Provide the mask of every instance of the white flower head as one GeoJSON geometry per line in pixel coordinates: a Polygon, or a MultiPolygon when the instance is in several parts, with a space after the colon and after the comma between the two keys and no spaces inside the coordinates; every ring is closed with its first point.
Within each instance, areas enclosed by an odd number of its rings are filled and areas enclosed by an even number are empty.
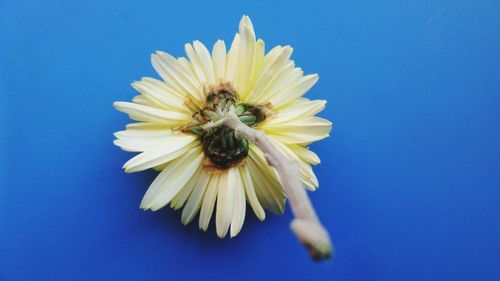
{"type": "Polygon", "coordinates": [[[247,201],[260,221],[265,219],[265,210],[277,213],[284,212],[285,196],[279,177],[258,148],[226,126],[209,126],[230,113],[235,113],[243,123],[267,134],[272,143],[285,155],[299,164],[300,178],[306,189],[313,190],[319,186],[311,166],[320,162],[319,157],[308,149],[309,144],[327,137],[331,129],[331,122],[314,116],[325,107],[325,100],[308,100],[302,96],[318,81],[318,74],[305,75],[290,59],[293,49],[289,46],[276,46],[266,53],[264,41],[257,39],[249,17],[244,15],[228,52],[224,41],[217,40],[211,52],[199,41],[184,45],[187,57],[176,58],[166,53],[158,51],[151,57],[153,66],[162,80],[147,77],[131,84],[140,93],[130,102],[115,102],[114,106],[137,122],[126,125],[126,130],[115,133],[115,144],[125,150],[141,153],[124,163],[125,172],[135,172],[153,168],[160,172],[147,191],[141,203],[141,208],[155,211],[169,204],[174,209],[182,209],[182,223],[189,224],[199,212],[199,227],[206,231],[215,208],[216,231],[219,237],[225,237],[228,231],[231,237],[236,236],[240,231],[244,222],[247,201]]]}

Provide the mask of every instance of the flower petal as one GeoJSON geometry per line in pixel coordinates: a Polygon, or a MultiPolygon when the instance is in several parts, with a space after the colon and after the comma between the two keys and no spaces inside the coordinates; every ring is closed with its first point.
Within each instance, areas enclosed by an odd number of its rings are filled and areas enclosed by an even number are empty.
{"type": "Polygon", "coordinates": [[[190,115],[174,111],[168,111],[161,109],[151,107],[128,102],[116,102],[112,105],[114,105],[116,109],[120,111],[128,114],[131,119],[139,121],[151,122],[153,123],[169,125],[181,125],[185,124],[190,121],[190,115]]]}
{"type": "Polygon", "coordinates": [[[240,94],[240,100],[243,102],[247,102],[248,98],[249,97],[251,92],[255,86],[255,82],[258,75],[259,75],[264,64],[265,52],[265,43],[260,38],[256,43],[255,48],[255,52],[254,52],[252,69],[251,74],[249,80],[248,90],[246,94],[242,96],[240,94]]]}
{"type": "MultiPolygon", "coordinates": [[[[261,76],[264,80],[258,82],[260,87],[257,87],[252,95],[253,101],[255,103],[263,103],[268,102],[270,98],[272,93],[279,87],[283,84],[289,84],[294,82],[289,77],[295,78],[290,74],[296,71],[295,65],[293,61],[289,60],[290,61],[284,61],[284,65],[278,65],[275,71],[274,75],[269,77],[261,76]]],[[[273,72],[266,71],[267,75],[268,74],[273,72]]]]}
{"type": "Polygon", "coordinates": [[[285,196],[283,189],[274,168],[268,165],[263,154],[259,149],[252,145],[250,147],[247,164],[249,169],[250,174],[252,177],[253,183],[257,196],[262,203],[263,207],[275,213],[281,214],[284,212],[285,196]]]}
{"type": "Polygon", "coordinates": [[[167,53],[158,51],[154,54],[152,54],[152,63],[154,67],[163,79],[170,85],[185,96],[189,96],[201,102],[202,93],[203,95],[200,83],[194,78],[191,72],[186,71],[185,67],[181,66],[179,62],[173,57],[167,53]]]}
{"type": "Polygon", "coordinates": [[[172,134],[172,130],[168,129],[148,130],[130,129],[126,129],[128,130],[117,132],[114,134],[117,139],[113,143],[118,146],[127,151],[132,151],[141,152],[152,149],[166,143],[172,134]]]}
{"type": "Polygon", "coordinates": [[[226,71],[226,61],[227,63],[226,54],[226,47],[224,41],[220,40],[218,40],[213,47],[212,56],[216,80],[221,81],[225,79],[226,71]]]}
{"type": "Polygon", "coordinates": [[[277,148],[288,158],[295,161],[299,167],[299,174],[301,181],[307,186],[304,186],[310,190],[314,190],[318,187],[318,183],[313,171],[310,165],[304,161],[299,158],[291,149],[277,140],[271,136],[269,136],[269,139],[274,145],[277,148]]]}
{"type": "Polygon", "coordinates": [[[238,168],[233,168],[230,170],[234,170],[236,175],[235,174],[236,180],[234,186],[233,203],[234,207],[233,208],[233,213],[231,221],[230,233],[230,237],[236,236],[240,231],[243,225],[245,219],[246,209],[246,204],[245,193],[242,180],[241,175],[238,168]]]}
{"type": "Polygon", "coordinates": [[[266,124],[259,127],[259,128],[275,138],[282,143],[287,144],[301,144],[305,145],[322,139],[328,137],[332,127],[332,123],[328,120],[317,117],[307,117],[303,119],[281,124],[266,124]]]}
{"type": "Polygon", "coordinates": [[[208,82],[208,80],[203,69],[201,60],[191,44],[187,43],[186,45],[185,43],[185,52],[192,66],[193,66],[194,72],[199,82],[203,84],[208,82]]]}
{"type": "Polygon", "coordinates": [[[215,204],[219,182],[220,181],[227,182],[227,172],[222,174],[213,174],[209,183],[207,186],[203,200],[199,220],[199,228],[205,231],[207,230],[213,211],[215,204]]]}
{"type": "Polygon", "coordinates": [[[240,42],[240,38],[239,33],[235,34],[234,38],[228,53],[226,72],[226,81],[233,82],[234,82],[238,64],[238,57],[240,42]]]}
{"type": "MultiPolygon", "coordinates": [[[[280,76],[275,75],[280,72],[288,63],[293,50],[290,46],[280,47],[282,46],[277,46],[267,54],[264,60],[264,64],[261,71],[256,80],[254,88],[252,92],[248,98],[248,102],[254,103],[258,101],[262,97],[272,84],[275,79],[280,76]]],[[[293,64],[290,70],[290,72],[293,68],[293,64]]]]}
{"type": "Polygon", "coordinates": [[[200,41],[194,40],[193,45],[200,62],[200,65],[204,73],[208,83],[212,84],[212,85],[216,83],[216,82],[212,60],[212,59],[208,50],[200,41]]]}
{"type": "Polygon", "coordinates": [[[170,130],[170,126],[162,124],[153,123],[149,122],[139,122],[135,123],[130,123],[126,125],[126,129],[129,130],[161,130],[166,129],[170,130]]]}
{"type": "Polygon", "coordinates": [[[300,100],[289,106],[284,108],[276,113],[265,120],[266,124],[281,124],[289,122],[295,120],[313,116],[324,109],[326,102],[325,100],[315,100],[311,101],[307,100],[300,100]]]}
{"type": "Polygon", "coordinates": [[[181,208],[185,204],[188,199],[188,198],[195,188],[202,180],[203,173],[203,169],[198,169],[196,174],[192,176],[186,184],[174,197],[170,203],[170,206],[175,210],[177,210],[181,208]]]}
{"type": "Polygon", "coordinates": [[[134,157],[125,163],[124,166],[126,172],[135,172],[140,171],[160,165],[168,162],[182,155],[190,149],[190,144],[193,143],[196,137],[192,135],[182,134],[175,134],[166,138],[163,144],[146,151],[134,157]]]}
{"type": "Polygon", "coordinates": [[[126,151],[135,152],[142,152],[153,149],[161,144],[154,143],[149,141],[150,140],[133,140],[117,139],[113,141],[113,143],[121,148],[126,151]]]}
{"type": "Polygon", "coordinates": [[[141,203],[141,208],[156,211],[169,203],[172,199],[186,184],[192,176],[196,174],[198,170],[203,168],[201,164],[204,156],[201,147],[197,146],[175,161],[166,166],[153,182],[147,191],[141,203]]]}
{"type": "Polygon", "coordinates": [[[239,31],[240,40],[237,61],[236,73],[234,81],[234,85],[239,94],[244,97],[248,94],[249,90],[249,86],[252,82],[252,78],[251,76],[254,62],[254,58],[256,41],[255,34],[252,23],[248,16],[243,16],[240,22],[239,31]]]}
{"type": "Polygon", "coordinates": [[[320,163],[320,159],[317,154],[302,145],[290,144],[286,145],[295,152],[299,158],[311,164],[316,165],[320,163]]]}
{"type": "Polygon", "coordinates": [[[270,98],[270,101],[275,109],[280,109],[301,97],[318,81],[319,77],[317,74],[313,74],[302,77],[297,83],[285,88],[270,98]]]}
{"type": "MultiPolygon", "coordinates": [[[[175,134],[171,129],[155,128],[139,128],[127,127],[127,130],[115,132],[114,134],[118,139],[131,140],[136,140],[151,139],[151,141],[163,142],[165,138],[175,134]]],[[[146,123],[133,123],[136,124],[144,124],[144,125],[148,124],[152,126],[156,124],[146,123]]],[[[131,125],[133,124],[128,124],[131,125]]]]}
{"type": "Polygon", "coordinates": [[[138,104],[147,106],[151,107],[160,108],[163,106],[147,98],[146,96],[142,95],[138,95],[132,98],[132,102],[138,104]]]}
{"type": "Polygon", "coordinates": [[[276,77],[257,100],[258,103],[263,103],[267,102],[275,95],[284,89],[296,83],[303,77],[303,73],[302,69],[295,66],[293,61],[288,61],[286,65],[276,74],[276,77]]]}
{"type": "Polygon", "coordinates": [[[216,229],[217,235],[221,238],[225,237],[231,222],[233,216],[234,204],[234,190],[238,180],[239,180],[239,175],[237,169],[232,168],[226,173],[227,177],[223,178],[227,180],[220,179],[218,186],[217,202],[216,221],[216,229]]]}
{"type": "Polygon", "coordinates": [[[240,174],[245,189],[246,197],[255,214],[261,221],[265,219],[265,214],[264,210],[258,200],[255,191],[253,184],[252,178],[249,172],[248,167],[244,166],[239,168],[240,172],[240,174]]]}
{"type": "MultiPolygon", "coordinates": [[[[152,106],[161,107],[165,109],[170,110],[187,113],[190,113],[188,109],[184,104],[184,97],[166,87],[163,82],[152,78],[145,77],[138,81],[132,83],[132,87],[136,90],[141,93],[140,97],[144,97],[145,99],[149,101],[152,106]]],[[[137,102],[134,98],[134,102],[138,103],[137,102]]],[[[145,103],[144,103],[144,105],[150,105],[145,103]]]]}
{"type": "Polygon", "coordinates": [[[213,177],[207,173],[203,170],[199,180],[191,194],[190,194],[185,207],[182,212],[182,217],[181,222],[186,225],[191,222],[194,217],[201,207],[202,201],[210,181],[213,177]]]}

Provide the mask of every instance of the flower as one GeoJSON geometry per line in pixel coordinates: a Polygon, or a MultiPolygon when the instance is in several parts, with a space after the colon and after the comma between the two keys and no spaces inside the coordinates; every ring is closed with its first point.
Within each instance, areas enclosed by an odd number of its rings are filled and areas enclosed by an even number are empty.
{"type": "Polygon", "coordinates": [[[224,126],[209,128],[205,125],[220,120],[230,111],[236,113],[241,122],[258,130],[265,132],[274,145],[285,155],[299,163],[300,178],[306,188],[313,191],[319,185],[311,166],[320,163],[319,157],[307,148],[309,144],[327,137],[331,129],[331,122],[314,116],[324,108],[326,100],[309,100],[302,97],[318,80],[318,74],[306,75],[290,59],[293,49],[289,46],[276,46],[266,54],[264,41],[256,38],[252,23],[248,16],[242,16],[238,31],[227,53],[224,41],[217,40],[211,52],[199,41],[184,45],[187,57],[176,58],[166,53],[159,51],[152,55],[152,65],[164,81],[146,77],[131,84],[140,94],[130,102],[115,102],[114,106],[137,122],[127,125],[126,130],[117,132],[114,143],[125,151],[141,152],[123,165],[126,172],[135,172],[152,168],[161,171],[147,191],[141,203],[141,208],[155,211],[169,204],[174,209],[182,209],[182,224],[189,224],[199,211],[199,226],[203,231],[208,228],[214,209],[217,235],[222,238],[229,232],[232,238],[240,232],[244,222],[247,201],[260,221],[265,219],[265,210],[283,214],[286,195],[274,168],[268,165],[262,152],[247,140],[235,135],[233,130],[224,126]]]}

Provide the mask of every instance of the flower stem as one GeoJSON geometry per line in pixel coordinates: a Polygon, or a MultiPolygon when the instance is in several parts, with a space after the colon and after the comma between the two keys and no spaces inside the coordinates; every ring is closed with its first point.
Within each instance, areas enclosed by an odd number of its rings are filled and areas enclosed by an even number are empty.
{"type": "Polygon", "coordinates": [[[264,154],[269,165],[275,168],[281,180],[284,190],[287,195],[294,217],[291,223],[291,228],[299,240],[309,251],[310,256],[316,260],[323,260],[331,257],[333,248],[327,230],[323,227],[299,178],[298,164],[294,161],[288,158],[275,147],[268,138],[265,133],[251,128],[240,121],[234,112],[230,111],[226,116],[211,126],[215,126],[223,124],[231,128],[235,131],[236,136],[240,136],[255,144],[264,154]]]}

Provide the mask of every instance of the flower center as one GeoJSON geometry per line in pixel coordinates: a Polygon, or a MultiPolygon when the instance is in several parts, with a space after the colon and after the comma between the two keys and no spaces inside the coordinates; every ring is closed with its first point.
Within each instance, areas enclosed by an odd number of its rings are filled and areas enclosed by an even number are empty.
{"type": "Polygon", "coordinates": [[[244,138],[235,136],[234,130],[224,125],[208,128],[203,127],[209,122],[214,122],[223,119],[231,110],[238,116],[239,120],[248,126],[255,126],[266,118],[266,113],[268,110],[269,105],[254,105],[243,103],[239,103],[238,93],[232,88],[230,83],[222,83],[216,86],[210,87],[206,90],[206,98],[204,107],[193,115],[193,121],[183,131],[193,133],[200,137],[204,153],[210,161],[209,165],[219,169],[226,169],[240,163],[248,154],[248,141],[244,138]]]}

